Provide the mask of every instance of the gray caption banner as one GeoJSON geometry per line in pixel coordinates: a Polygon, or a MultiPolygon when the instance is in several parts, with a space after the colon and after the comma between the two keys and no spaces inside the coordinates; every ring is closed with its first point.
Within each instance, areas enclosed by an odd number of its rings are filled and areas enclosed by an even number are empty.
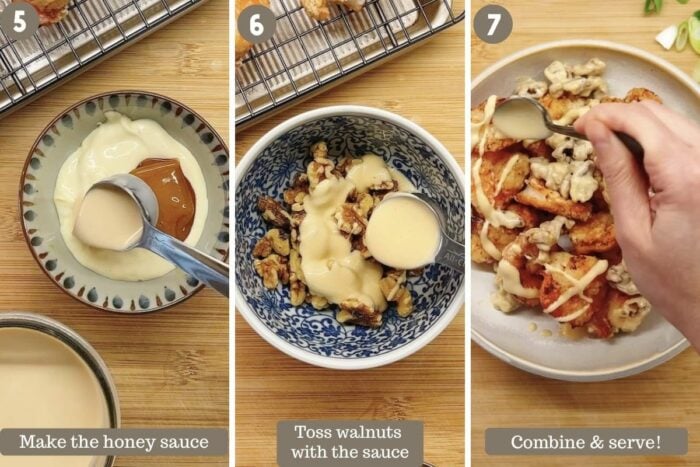
{"type": "Polygon", "coordinates": [[[423,462],[423,422],[417,421],[322,420],[293,420],[279,422],[277,430],[277,462],[280,467],[420,467],[423,462]]]}
{"type": "Polygon", "coordinates": [[[485,451],[490,455],[630,455],[685,455],[688,451],[688,431],[684,428],[488,428],[485,434],[485,451]]]}
{"type": "Polygon", "coordinates": [[[171,456],[222,456],[228,454],[228,433],[226,429],[211,428],[199,429],[188,428],[184,429],[0,429],[0,454],[4,456],[19,456],[108,455],[171,456]]]}

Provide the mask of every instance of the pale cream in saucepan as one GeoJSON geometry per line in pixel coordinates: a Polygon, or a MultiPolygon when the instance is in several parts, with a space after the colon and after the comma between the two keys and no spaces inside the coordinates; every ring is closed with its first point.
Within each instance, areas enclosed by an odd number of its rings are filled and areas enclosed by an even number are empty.
{"type": "MultiPolygon", "coordinates": [[[[39,331],[15,327],[0,328],[0,428],[109,428],[110,424],[106,399],[95,375],[81,357],[67,345],[55,338],[39,331]]],[[[41,457],[4,457],[0,454],[0,467],[96,467],[104,465],[104,458],[67,456],[41,457]]]]}
{"type": "Polygon", "coordinates": [[[414,191],[414,187],[408,180],[387,166],[381,157],[371,154],[367,154],[351,168],[346,178],[329,177],[318,184],[303,201],[306,214],[299,229],[301,264],[305,280],[312,294],[324,297],[330,302],[337,304],[349,299],[356,299],[380,311],[386,309],[387,304],[379,285],[383,271],[380,265],[363,257],[359,250],[352,251],[351,242],[340,232],[334,217],[353,190],[364,192],[371,187],[386,182],[397,182],[399,190],[414,191]]]}
{"type": "Polygon", "coordinates": [[[507,102],[496,108],[492,120],[493,125],[499,132],[508,137],[519,140],[527,140],[525,139],[540,140],[548,137],[553,133],[545,125],[543,116],[539,109],[534,105],[524,100],[515,99],[507,102]]]}
{"type": "Polygon", "coordinates": [[[177,159],[184,174],[194,191],[196,208],[193,224],[185,243],[192,246],[196,244],[203,232],[208,211],[207,188],[202,171],[196,159],[188,149],[172,137],[155,121],[143,119],[134,121],[116,112],[105,112],[106,120],[87,136],[78,149],[70,155],[61,168],[57,177],[54,198],[63,239],[74,257],[86,267],[102,275],[113,279],[130,281],[147,280],[162,276],[175,269],[172,264],[149,251],[139,248],[126,251],[112,251],[90,246],[77,239],[73,232],[78,210],[76,206],[95,183],[113,175],[130,173],[144,160],[153,158],[166,159],[177,159]]]}
{"type": "Polygon", "coordinates": [[[134,200],[121,189],[99,186],[90,190],[80,204],[74,227],[73,234],[82,242],[93,247],[119,251],[127,249],[137,243],[143,234],[143,220],[139,208],[134,200]]]}
{"type": "Polygon", "coordinates": [[[441,242],[441,231],[438,219],[433,211],[419,200],[404,196],[386,197],[373,212],[368,224],[365,236],[365,243],[373,257],[383,264],[400,269],[416,269],[434,261],[441,242]]]}

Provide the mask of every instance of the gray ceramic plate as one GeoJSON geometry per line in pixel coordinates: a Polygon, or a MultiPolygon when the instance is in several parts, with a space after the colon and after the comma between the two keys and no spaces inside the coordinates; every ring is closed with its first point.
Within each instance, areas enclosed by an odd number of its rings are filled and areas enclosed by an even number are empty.
{"type": "Polygon", "coordinates": [[[56,177],[65,160],[78,148],[85,137],[104,120],[104,111],[115,110],[133,119],[147,118],[156,121],[174,138],[189,149],[198,161],[206,181],[209,210],[203,233],[196,248],[222,260],[227,259],[229,236],[228,201],[229,173],[229,157],[228,148],[215,131],[195,112],[174,100],[152,93],[136,91],[121,91],[91,97],[71,107],[62,113],[40,134],[27,159],[22,175],[19,198],[22,228],[30,250],[42,269],[57,286],[76,299],[95,308],[124,313],[141,313],[159,310],[183,301],[201,289],[203,285],[179,269],[155,279],[139,282],[118,281],[101,276],[77,262],[66,246],[59,231],[59,221],[53,200],[56,177]]]}
{"type": "MultiPolygon", "coordinates": [[[[489,297],[494,288],[494,275],[492,270],[473,266],[472,271],[472,338],[483,348],[505,361],[519,368],[548,377],[574,381],[593,381],[619,378],[645,371],[670,359],[689,345],[680,333],[657,313],[652,313],[635,333],[606,341],[591,339],[572,341],[558,335],[557,324],[541,312],[525,310],[509,314],[502,313],[492,307],[489,297]],[[553,330],[553,335],[547,338],[540,333],[545,329],[553,330]],[[539,329],[536,333],[529,330],[530,323],[535,323],[539,329]]],[[[646,87],[658,93],[667,105],[700,121],[700,87],[681,71],[651,54],[628,46],[603,41],[575,40],[548,43],[524,50],[506,58],[484,71],[473,83],[472,94],[473,106],[484,100],[491,94],[510,95],[519,77],[528,76],[543,77],[543,69],[554,60],[575,63],[597,57],[608,63],[605,75],[612,95],[624,95],[631,87],[646,87]]]]}

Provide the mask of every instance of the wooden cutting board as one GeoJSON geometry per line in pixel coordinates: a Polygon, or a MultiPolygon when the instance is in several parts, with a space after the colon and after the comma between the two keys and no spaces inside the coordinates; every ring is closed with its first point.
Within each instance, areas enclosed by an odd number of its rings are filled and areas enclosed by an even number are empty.
{"type": "MultiPolygon", "coordinates": [[[[691,349],[662,366],[640,375],[617,381],[598,383],[572,383],[550,380],[525,373],[500,361],[477,346],[472,344],[472,460],[474,466],[551,466],[590,465],[616,467],[623,464],[639,466],[680,465],[700,465],[700,402],[697,396],[700,386],[700,357],[691,349]],[[644,457],[489,457],[484,452],[484,429],[491,427],[561,427],[686,427],[689,431],[689,456],[672,458],[644,457]]],[[[673,1],[666,1],[661,16],[643,17],[644,0],[590,0],[578,2],[563,0],[544,0],[536,3],[525,0],[510,0],[502,3],[514,17],[514,31],[511,37],[500,45],[486,45],[472,34],[472,72],[474,76],[499,59],[517,50],[543,42],[570,38],[605,39],[627,44],[647,50],[673,63],[688,73],[700,58],[690,50],[680,53],[664,51],[654,40],[655,35],[667,26],[678,23],[700,7],[696,1],[683,6],[673,1]]],[[[475,0],[472,5],[473,14],[490,1],[475,0]]]]}
{"type": "MultiPolygon", "coordinates": [[[[228,135],[228,1],[212,0],[191,13],[0,122],[0,284],[0,310],[21,310],[39,312],[67,324],[87,339],[100,353],[110,368],[120,395],[123,427],[228,427],[228,302],[213,292],[205,290],[184,303],[162,312],[138,316],[125,316],[94,310],[70,298],[49,281],[32,258],[21,233],[18,211],[18,189],[23,163],[35,138],[56,115],[70,105],[90,95],[113,90],[132,89],[153,91],[178,99],[202,114],[227,141],[228,135]]],[[[117,459],[117,467],[168,466],[228,466],[228,457],[210,458],[167,458],[133,457],[117,459]]]]}
{"type": "MultiPolygon", "coordinates": [[[[295,360],[274,349],[253,331],[238,314],[236,318],[236,465],[240,467],[276,466],[276,426],[278,421],[288,419],[354,419],[425,420],[425,459],[441,467],[464,465],[464,316],[461,312],[441,336],[413,356],[389,366],[368,371],[344,372],[317,368],[295,360]]],[[[429,131],[447,147],[460,164],[464,164],[464,23],[443,32],[427,44],[371,71],[236,135],[236,153],[237,161],[266,132],[278,124],[302,112],[330,105],[351,104],[379,107],[409,118],[429,131]]]]}

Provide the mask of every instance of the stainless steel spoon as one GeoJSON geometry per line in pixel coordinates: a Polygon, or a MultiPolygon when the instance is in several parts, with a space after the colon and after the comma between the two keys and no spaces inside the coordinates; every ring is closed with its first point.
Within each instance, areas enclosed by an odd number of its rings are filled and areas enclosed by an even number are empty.
{"type": "Polygon", "coordinates": [[[122,190],[134,200],[141,213],[143,221],[143,232],[140,239],[125,250],[129,250],[138,247],[149,250],[169,261],[198,280],[211,287],[223,295],[229,297],[229,266],[225,263],[220,261],[189,246],[177,239],[155,228],[158,218],[159,212],[157,199],[149,185],[139,178],[130,174],[120,174],[100,181],[93,185],[90,189],[101,186],[115,187],[122,190]]]}
{"type": "MultiPolygon", "coordinates": [[[[531,97],[514,96],[503,100],[496,108],[496,113],[507,111],[511,106],[526,103],[536,108],[540,115],[542,116],[544,125],[552,132],[562,134],[574,138],[587,140],[586,136],[578,132],[571,126],[558,125],[553,122],[547,110],[541,103],[531,97]]],[[[614,132],[617,137],[637,159],[641,160],[644,154],[644,150],[638,141],[626,133],[620,132],[614,132]]],[[[494,121],[496,120],[494,114],[494,121]]]]}
{"type": "Polygon", "coordinates": [[[384,198],[384,200],[400,197],[410,198],[416,202],[424,204],[435,216],[439,221],[441,233],[441,239],[439,248],[433,262],[444,265],[464,273],[465,267],[465,245],[459,243],[447,235],[446,230],[446,220],[443,212],[439,204],[426,195],[421,193],[417,193],[395,192],[384,198]]]}

